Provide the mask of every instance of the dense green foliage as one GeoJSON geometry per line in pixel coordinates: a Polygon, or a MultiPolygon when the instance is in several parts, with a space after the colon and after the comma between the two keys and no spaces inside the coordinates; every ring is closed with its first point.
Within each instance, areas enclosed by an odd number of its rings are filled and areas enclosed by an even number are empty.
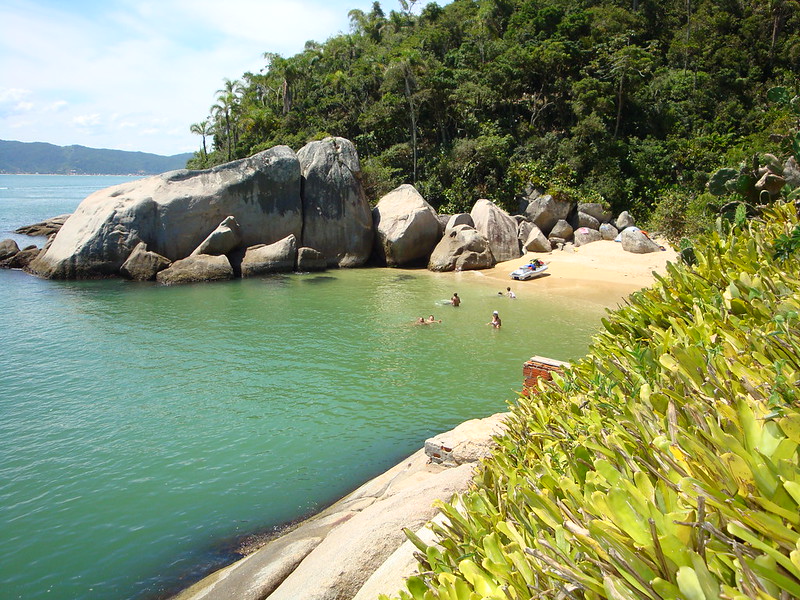
{"type": "Polygon", "coordinates": [[[0,173],[12,174],[21,173],[64,174],[104,174],[108,175],[153,174],[184,168],[192,154],[182,154],[171,156],[163,156],[149,153],[89,148],[75,145],[63,147],[45,143],[28,143],[0,140],[0,173]]]}
{"type": "Polygon", "coordinates": [[[672,264],[652,288],[634,294],[627,305],[608,316],[588,355],[551,383],[540,383],[541,393],[518,401],[496,454],[484,464],[476,478],[475,489],[442,508],[450,523],[434,527],[441,545],[427,546],[412,536],[420,549],[421,575],[410,579],[402,598],[456,600],[546,598],[619,599],[800,599],[800,407],[797,392],[800,381],[800,226],[794,204],[772,205],[763,218],[725,232],[724,226],[695,245],[695,267],[672,264]]]}
{"type": "Polygon", "coordinates": [[[709,198],[694,201],[703,191],[709,173],[766,147],[790,150],[786,135],[798,122],[789,107],[767,100],[767,89],[780,84],[793,89],[800,55],[800,10],[792,0],[456,0],[443,7],[428,3],[417,16],[406,9],[386,15],[377,1],[369,12],[351,10],[351,32],[320,43],[308,42],[303,53],[287,58],[267,53],[265,69],[225,83],[208,120],[192,127],[204,139],[213,135],[213,151],[198,151],[192,165],[205,167],[279,144],[298,148],[310,140],[333,134],[353,139],[359,152],[371,201],[403,181],[414,184],[437,209],[458,210],[470,207],[478,197],[487,197],[513,210],[527,183],[536,179],[584,199],[605,198],[615,209],[628,208],[640,219],[662,204],[662,214],[674,214],[676,194],[702,211],[709,198]]]}

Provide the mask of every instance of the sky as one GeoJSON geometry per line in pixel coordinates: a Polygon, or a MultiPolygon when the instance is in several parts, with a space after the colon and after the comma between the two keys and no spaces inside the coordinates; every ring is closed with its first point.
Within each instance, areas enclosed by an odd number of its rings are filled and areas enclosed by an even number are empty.
{"type": "MultiPolygon", "coordinates": [[[[205,120],[225,79],[238,79],[246,72],[257,72],[265,66],[264,52],[274,52],[286,57],[301,52],[307,40],[322,42],[337,34],[349,31],[348,11],[356,8],[369,12],[373,0],[1,0],[0,5],[0,139],[136,151],[167,155],[199,150],[201,138],[188,132],[191,124],[205,120]]],[[[382,0],[384,13],[400,9],[399,0],[382,0]]]]}

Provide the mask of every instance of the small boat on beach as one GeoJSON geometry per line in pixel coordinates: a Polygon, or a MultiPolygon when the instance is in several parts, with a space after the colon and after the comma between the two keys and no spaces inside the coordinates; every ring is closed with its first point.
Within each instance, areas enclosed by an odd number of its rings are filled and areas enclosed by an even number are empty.
{"type": "Polygon", "coordinates": [[[536,258],[535,260],[515,270],[510,273],[511,278],[515,280],[526,280],[533,279],[542,275],[548,269],[548,265],[536,258]]]}

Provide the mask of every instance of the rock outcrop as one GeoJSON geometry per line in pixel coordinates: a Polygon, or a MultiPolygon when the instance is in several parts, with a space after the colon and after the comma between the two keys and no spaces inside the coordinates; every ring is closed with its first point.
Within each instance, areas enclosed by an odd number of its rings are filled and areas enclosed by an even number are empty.
{"type": "Polygon", "coordinates": [[[15,233],[32,236],[40,236],[47,237],[56,233],[59,231],[65,222],[70,216],[70,214],[65,214],[47,219],[44,221],[30,225],[21,227],[15,230],[15,233]]]}
{"type": "Polygon", "coordinates": [[[41,253],[41,249],[34,245],[29,245],[13,254],[9,255],[4,259],[0,260],[0,268],[15,269],[27,269],[30,263],[41,253]]]}
{"type": "Polygon", "coordinates": [[[517,221],[489,200],[481,199],[474,204],[470,214],[475,224],[475,229],[488,240],[495,261],[500,262],[514,259],[521,256],[520,248],[517,233],[517,221]]]}
{"type": "Polygon", "coordinates": [[[243,246],[275,242],[291,234],[300,235],[302,226],[302,208],[300,200],[300,164],[294,152],[286,146],[279,146],[250,157],[203,171],[175,171],[101,190],[87,197],[59,231],[49,249],[37,258],[30,267],[33,272],[49,278],[86,278],[115,275],[139,242],[145,242],[150,250],[171,260],[184,259],[208,236],[210,230],[228,216],[233,216],[240,225],[243,246]]]}
{"type": "Polygon", "coordinates": [[[157,274],[171,265],[171,260],[147,249],[147,245],[141,241],[134,249],[127,259],[120,268],[120,274],[127,279],[138,281],[148,281],[156,279],[157,274]]]}
{"type": "Polygon", "coordinates": [[[487,239],[475,229],[466,225],[457,225],[447,231],[432,252],[428,264],[428,269],[432,271],[456,271],[491,268],[496,262],[487,239]]]}
{"type": "Polygon", "coordinates": [[[208,235],[192,253],[193,254],[221,255],[230,253],[240,245],[242,241],[241,229],[234,216],[228,216],[208,235]]]}
{"type": "Polygon", "coordinates": [[[551,244],[547,238],[538,226],[533,225],[524,245],[525,250],[531,252],[548,252],[552,249],[551,244]]]}
{"type": "Polygon", "coordinates": [[[159,272],[156,276],[157,281],[164,285],[170,285],[199,282],[227,280],[234,278],[234,271],[228,258],[224,255],[192,254],[186,258],[176,261],[168,268],[159,272]]]}
{"type": "Polygon", "coordinates": [[[373,226],[372,213],[362,188],[360,164],[355,148],[349,140],[336,136],[307,144],[297,154],[300,163],[303,180],[303,234],[297,236],[302,246],[316,249],[326,257],[329,266],[344,267],[355,267],[363,265],[369,259],[373,245],[373,226]]]}
{"type": "Polygon", "coordinates": [[[247,248],[241,263],[241,277],[252,277],[272,273],[293,271],[297,262],[297,243],[294,235],[289,235],[284,239],[269,245],[258,245],[247,248]]]}
{"type": "Polygon", "coordinates": [[[552,229],[559,220],[567,220],[575,205],[572,201],[558,200],[548,194],[536,198],[529,203],[524,213],[530,221],[539,227],[546,236],[550,234],[552,229]]]}
{"type": "Polygon", "coordinates": [[[624,250],[633,253],[641,254],[660,251],[661,249],[660,245],[655,242],[651,239],[643,232],[637,228],[630,227],[623,230],[620,235],[622,246],[624,250]]]}
{"type": "Polygon", "coordinates": [[[383,474],[362,486],[326,510],[248,556],[199,582],[178,595],[174,600],[260,600],[267,597],[271,600],[332,600],[342,598],[372,599],[381,594],[394,594],[401,588],[404,578],[414,574],[416,562],[403,530],[419,531],[433,518],[443,519],[433,505],[437,501],[446,501],[469,486],[478,459],[487,456],[494,445],[493,436],[502,432],[504,415],[499,414],[485,419],[466,422],[452,431],[427,441],[424,448],[383,474]],[[439,462],[434,455],[447,451],[453,459],[439,462]]]}
{"type": "Polygon", "coordinates": [[[424,199],[412,185],[404,184],[384,196],[377,204],[372,212],[375,235],[375,255],[379,263],[390,267],[406,265],[422,260],[427,261],[440,236],[440,227],[436,212],[424,199]]]}
{"type": "Polygon", "coordinates": [[[0,242],[0,262],[11,257],[21,251],[18,245],[15,240],[9,239],[5,239],[0,242]]]}

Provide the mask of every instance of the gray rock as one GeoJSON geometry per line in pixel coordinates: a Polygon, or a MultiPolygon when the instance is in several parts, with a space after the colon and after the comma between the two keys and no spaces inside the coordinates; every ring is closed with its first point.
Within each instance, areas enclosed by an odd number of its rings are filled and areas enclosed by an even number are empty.
{"type": "Polygon", "coordinates": [[[64,223],[70,216],[70,214],[63,214],[38,223],[18,228],[15,233],[33,236],[49,236],[56,233],[60,230],[64,223]]]}
{"type": "Polygon", "coordinates": [[[270,273],[292,271],[297,263],[297,245],[295,236],[291,235],[270,245],[258,245],[247,248],[241,263],[241,277],[252,277],[270,273]]]}
{"type": "Polygon", "coordinates": [[[363,265],[371,255],[373,244],[373,223],[371,209],[366,199],[361,182],[361,171],[358,157],[352,142],[343,138],[330,137],[306,145],[298,153],[303,179],[303,210],[304,220],[302,238],[298,235],[301,245],[319,250],[327,259],[329,266],[352,267],[363,265]]]}
{"type": "Polygon", "coordinates": [[[575,229],[584,227],[595,230],[599,230],[600,222],[596,218],[589,214],[581,212],[577,212],[577,223],[578,227],[575,229]]]}
{"type": "Polygon", "coordinates": [[[606,223],[611,221],[612,217],[612,213],[601,203],[580,203],[578,206],[578,211],[591,216],[596,219],[600,223],[606,223]]]}
{"type": "Polygon", "coordinates": [[[567,242],[564,238],[559,237],[551,235],[548,239],[549,243],[550,241],[551,250],[559,249],[563,250],[567,242]]]}
{"type": "Polygon", "coordinates": [[[10,239],[6,239],[0,242],[0,261],[7,259],[11,257],[21,251],[18,245],[14,240],[10,239]]]}
{"type": "Polygon", "coordinates": [[[192,255],[180,260],[173,262],[171,266],[155,275],[158,282],[165,285],[169,285],[208,281],[229,280],[235,276],[229,260],[225,255],[204,255],[192,255]]]}
{"type": "Polygon", "coordinates": [[[31,245],[24,248],[15,254],[1,261],[0,262],[0,268],[17,269],[28,269],[31,262],[41,253],[41,249],[34,245],[31,245]]]}
{"type": "Polygon", "coordinates": [[[624,250],[632,253],[641,254],[661,251],[661,247],[647,236],[639,229],[632,227],[622,231],[621,236],[621,242],[624,250]]]}
{"type": "Polygon", "coordinates": [[[550,194],[541,196],[530,202],[525,212],[528,219],[540,228],[544,234],[549,236],[552,229],[559,220],[566,220],[574,208],[576,203],[570,201],[556,200],[550,194]]]}
{"type": "Polygon", "coordinates": [[[434,249],[429,260],[428,269],[432,271],[455,271],[491,268],[496,263],[487,239],[475,229],[466,225],[458,225],[447,231],[434,249]]]}
{"type": "Polygon", "coordinates": [[[548,237],[550,239],[557,238],[561,238],[567,241],[571,239],[573,235],[573,228],[567,221],[562,219],[557,222],[552,229],[548,237]]]}
{"type": "Polygon", "coordinates": [[[785,163],[783,167],[783,175],[787,182],[792,188],[796,188],[800,187],[800,168],[794,156],[791,156],[785,163]]]}
{"type": "Polygon", "coordinates": [[[120,269],[120,275],[130,280],[143,281],[148,281],[156,279],[157,274],[171,265],[171,261],[165,257],[158,254],[147,250],[147,246],[144,242],[140,242],[133,250],[128,258],[123,264],[120,269]]]}
{"type": "Polygon", "coordinates": [[[635,225],[635,223],[632,217],[628,211],[623,211],[617,218],[615,224],[618,231],[620,231],[628,227],[631,227],[635,225]]]}
{"type": "Polygon", "coordinates": [[[403,184],[380,199],[372,212],[375,235],[375,254],[380,263],[391,267],[410,264],[422,260],[426,261],[440,238],[439,222],[435,211],[411,185],[403,184]]]}
{"type": "Polygon", "coordinates": [[[619,232],[612,224],[608,223],[604,223],[600,225],[599,231],[603,239],[609,241],[614,241],[619,232]]]}
{"type": "Polygon", "coordinates": [[[322,271],[327,269],[329,262],[322,253],[315,249],[307,247],[300,247],[297,252],[297,263],[296,270],[299,272],[303,272],[322,271]]]}
{"type": "Polygon", "coordinates": [[[531,230],[527,239],[524,244],[525,250],[531,252],[550,252],[552,248],[551,243],[539,228],[534,225],[531,230]]]}
{"type": "Polygon", "coordinates": [[[439,237],[441,237],[446,228],[448,222],[451,216],[452,215],[441,214],[437,214],[437,219],[439,223],[439,237]]]}
{"type": "Polygon", "coordinates": [[[767,191],[771,198],[775,198],[786,184],[786,180],[784,177],[766,171],[754,186],[757,191],[767,191]]]}
{"type": "Polygon", "coordinates": [[[579,247],[594,242],[600,241],[603,239],[601,234],[598,230],[585,227],[581,227],[574,232],[574,246],[579,247]]]}
{"type": "Polygon", "coordinates": [[[277,241],[293,233],[299,237],[302,226],[302,207],[300,197],[300,167],[296,154],[287,146],[279,146],[250,157],[203,171],[175,171],[101,190],[87,197],[59,231],[50,248],[30,266],[34,272],[49,278],[81,278],[115,274],[139,242],[145,242],[150,250],[174,261],[188,256],[226,216],[233,215],[241,226],[242,244],[246,246],[277,241]]]}
{"type": "Polygon", "coordinates": [[[234,216],[229,216],[224,219],[192,253],[192,255],[200,254],[215,255],[220,255],[229,253],[241,244],[242,239],[240,227],[234,216]]]}
{"type": "Polygon", "coordinates": [[[517,223],[510,215],[490,201],[482,198],[476,202],[472,209],[470,214],[475,224],[475,229],[488,240],[494,259],[498,262],[512,260],[521,256],[517,232],[517,223]]]}
{"type": "Polygon", "coordinates": [[[517,237],[520,243],[524,245],[531,233],[536,226],[526,220],[524,220],[518,223],[517,237]]]}
{"type": "Polygon", "coordinates": [[[474,228],[475,226],[472,216],[468,213],[461,213],[450,216],[446,225],[445,230],[446,231],[455,227],[455,226],[463,224],[474,228]]]}

